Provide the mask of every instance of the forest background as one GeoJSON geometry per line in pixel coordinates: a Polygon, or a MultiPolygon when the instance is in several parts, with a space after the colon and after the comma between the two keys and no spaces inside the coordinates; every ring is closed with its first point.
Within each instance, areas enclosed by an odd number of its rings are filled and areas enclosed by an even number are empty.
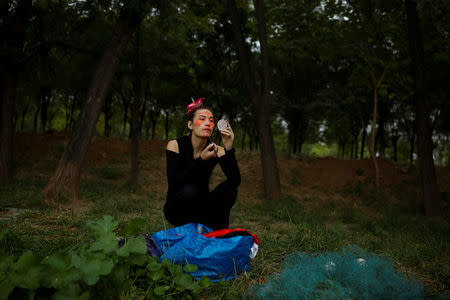
{"type": "MultiPolygon", "coordinates": [[[[140,165],[145,163],[138,144],[145,140],[161,142],[186,134],[184,111],[190,100],[205,97],[217,120],[224,118],[229,120],[236,134],[235,147],[248,155],[260,153],[252,162],[262,166],[261,192],[266,199],[278,200],[287,194],[280,183],[278,157],[289,157],[301,162],[316,157],[332,157],[349,160],[372,159],[373,176],[363,184],[376,188],[390,177],[383,173],[383,161],[391,160],[404,170],[418,170],[415,183],[421,200],[419,212],[436,219],[447,218],[448,191],[443,190],[445,180],[438,186],[434,166],[450,167],[450,34],[450,3],[444,0],[392,1],[383,0],[339,1],[268,0],[264,1],[154,1],[136,0],[126,1],[8,0],[0,4],[0,107],[1,111],[0,178],[5,185],[4,196],[14,188],[25,168],[26,152],[33,152],[33,145],[22,142],[38,134],[50,143],[60,133],[65,141],[55,152],[55,161],[47,166],[45,183],[38,183],[39,201],[51,206],[67,203],[69,207],[84,201],[86,197],[80,185],[90,141],[96,137],[119,138],[130,143],[129,166],[125,176],[134,186],[143,181],[139,176],[140,165]]],[[[2,210],[15,201],[2,203],[2,210]]],[[[359,177],[368,171],[357,169],[359,177]]],[[[289,182],[295,185],[295,175],[289,182]]]]}

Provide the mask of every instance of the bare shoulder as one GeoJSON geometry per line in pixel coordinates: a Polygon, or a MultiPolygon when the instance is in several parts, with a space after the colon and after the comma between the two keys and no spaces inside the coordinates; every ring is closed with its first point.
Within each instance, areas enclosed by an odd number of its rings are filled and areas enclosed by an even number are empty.
{"type": "Polygon", "coordinates": [[[224,155],[225,155],[225,151],[224,147],[220,146],[218,146],[218,149],[217,156],[220,157],[224,155]]]}
{"type": "Polygon", "coordinates": [[[179,153],[179,149],[178,145],[177,140],[170,140],[167,145],[166,149],[173,152],[178,153],[179,153]]]}

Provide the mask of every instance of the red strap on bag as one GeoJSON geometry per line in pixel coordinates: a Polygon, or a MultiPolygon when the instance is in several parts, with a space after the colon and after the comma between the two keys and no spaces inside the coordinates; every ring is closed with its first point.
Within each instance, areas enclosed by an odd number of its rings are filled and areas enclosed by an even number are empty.
{"type": "Polygon", "coordinates": [[[222,229],[203,234],[202,235],[208,238],[216,238],[221,237],[226,235],[231,234],[235,232],[244,232],[252,236],[255,243],[259,246],[260,246],[260,242],[257,236],[256,235],[251,233],[246,230],[241,228],[236,228],[238,229],[222,229]]]}

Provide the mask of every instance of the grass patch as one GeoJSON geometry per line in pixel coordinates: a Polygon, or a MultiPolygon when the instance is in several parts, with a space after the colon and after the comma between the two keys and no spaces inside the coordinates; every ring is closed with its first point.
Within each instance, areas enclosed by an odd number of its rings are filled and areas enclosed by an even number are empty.
{"type": "MultiPolygon", "coordinates": [[[[267,200],[261,195],[257,195],[258,201],[248,201],[241,195],[232,210],[230,221],[233,227],[245,228],[258,235],[262,244],[259,252],[252,264],[252,271],[232,281],[214,285],[202,294],[203,299],[238,299],[255,283],[264,283],[271,274],[279,272],[284,258],[290,253],[298,251],[310,253],[338,250],[345,246],[356,245],[364,250],[392,257],[398,270],[403,273],[419,277],[426,287],[429,297],[445,293],[449,294],[448,283],[450,276],[450,226],[446,220],[439,223],[429,221],[416,210],[406,208],[412,204],[407,202],[410,197],[405,194],[407,186],[400,188],[395,196],[406,195],[397,206],[390,202],[391,196],[386,192],[373,190],[370,183],[357,182],[336,193],[330,190],[326,195],[327,199],[321,199],[319,187],[316,194],[303,195],[295,192],[276,202],[267,200]]],[[[150,191],[143,188],[150,183],[150,176],[158,176],[152,173],[139,179],[141,186],[132,186],[126,182],[127,177],[122,166],[124,158],[109,159],[109,165],[88,169],[88,175],[81,180],[79,192],[80,196],[89,206],[86,211],[48,209],[43,203],[41,192],[51,174],[48,167],[38,164],[24,176],[18,178],[9,184],[0,187],[0,214],[6,215],[8,207],[30,209],[13,217],[0,220],[0,251],[11,254],[19,254],[29,249],[45,255],[60,249],[67,249],[80,242],[91,238],[84,224],[88,220],[108,214],[119,220],[119,229],[123,231],[130,220],[139,219],[138,224],[130,233],[152,233],[172,226],[164,219],[162,208],[166,197],[164,192],[150,191]]],[[[301,178],[292,176],[291,183],[295,188],[302,186],[301,178]]],[[[247,159],[259,161],[259,156],[243,153],[247,159]]],[[[249,199],[253,194],[240,191],[249,199]]],[[[165,184],[165,178],[161,178],[160,183],[165,184]]],[[[253,178],[242,179],[252,181],[257,180],[253,178]]],[[[154,170],[148,166],[149,172],[154,170]]]]}
{"type": "Polygon", "coordinates": [[[103,179],[114,180],[118,180],[123,178],[126,176],[124,171],[119,167],[112,165],[104,165],[102,166],[90,169],[90,173],[93,174],[97,175],[101,178],[103,179]]]}

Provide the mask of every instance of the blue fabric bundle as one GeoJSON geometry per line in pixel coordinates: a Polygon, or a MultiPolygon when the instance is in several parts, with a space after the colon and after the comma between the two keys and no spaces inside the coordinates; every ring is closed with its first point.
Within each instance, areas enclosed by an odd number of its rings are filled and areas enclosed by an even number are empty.
{"type": "Polygon", "coordinates": [[[218,238],[206,237],[203,235],[213,230],[201,224],[194,223],[190,223],[185,225],[165,230],[152,234],[152,237],[158,249],[160,260],[167,259],[172,262],[178,264],[193,264],[198,266],[198,270],[192,274],[196,279],[200,279],[203,275],[209,277],[212,281],[227,280],[235,278],[244,271],[250,271],[250,253],[254,241],[252,235],[235,236],[224,238],[218,238]]]}
{"type": "Polygon", "coordinates": [[[409,280],[395,272],[391,259],[382,258],[372,253],[367,254],[361,249],[357,247],[343,248],[339,253],[327,253],[308,254],[300,252],[292,253],[285,258],[283,271],[279,274],[271,276],[266,284],[253,286],[248,292],[246,296],[252,299],[359,299],[425,299],[424,289],[421,283],[409,280]]]}

